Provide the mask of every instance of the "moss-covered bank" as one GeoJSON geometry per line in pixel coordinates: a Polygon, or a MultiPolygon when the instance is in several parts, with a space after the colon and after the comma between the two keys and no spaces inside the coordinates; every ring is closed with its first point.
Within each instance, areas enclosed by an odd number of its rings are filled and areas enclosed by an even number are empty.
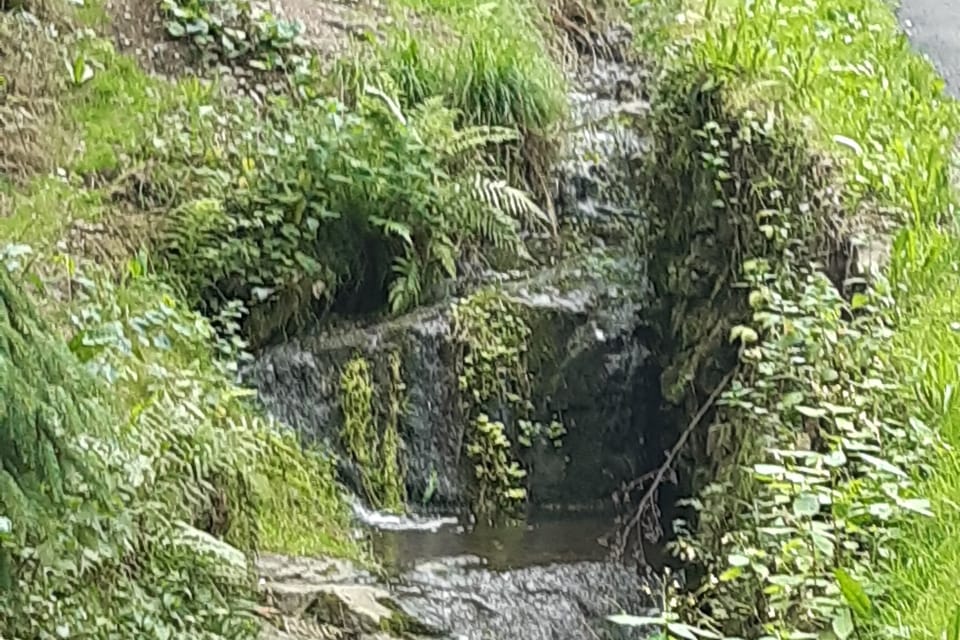
{"type": "MultiPolygon", "coordinates": [[[[960,113],[931,67],[911,51],[885,1],[846,0],[842,2],[678,3],[662,14],[644,4],[638,12],[662,26],[651,52],[659,61],[653,121],[655,180],[647,184],[661,224],[655,283],[664,305],[665,360],[675,374],[664,378],[665,390],[690,408],[699,407],[728,370],[736,373],[687,451],[703,474],[692,483],[696,491],[673,547],[686,566],[687,590],[666,605],[698,634],[746,637],[939,637],[950,628],[957,604],[947,583],[959,568],[955,524],[957,408],[952,392],[958,341],[952,328],[960,241],[955,236],[951,162],[960,113]],[[889,261],[876,261],[877,246],[888,248],[889,261]]],[[[681,624],[668,632],[681,638],[692,632],[681,624]]]]}

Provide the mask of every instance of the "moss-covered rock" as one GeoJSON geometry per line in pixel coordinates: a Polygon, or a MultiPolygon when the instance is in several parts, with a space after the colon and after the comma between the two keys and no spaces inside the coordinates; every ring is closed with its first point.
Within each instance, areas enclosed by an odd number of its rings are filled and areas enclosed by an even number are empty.
{"type": "MultiPolygon", "coordinates": [[[[659,394],[648,394],[649,382],[657,378],[639,316],[643,301],[634,293],[642,287],[642,269],[608,256],[584,267],[559,269],[538,279],[506,284],[492,296],[505,301],[524,328],[521,367],[491,370],[493,382],[510,387],[505,396],[480,391],[479,378],[463,389],[463,357],[482,358],[480,352],[467,353],[458,339],[450,304],[424,309],[394,320],[306,337],[264,351],[246,373],[270,411],[296,428],[309,441],[339,442],[344,423],[343,405],[338,383],[339,373],[359,354],[370,364],[375,419],[386,419],[391,384],[390,355],[395,353],[402,365],[406,409],[399,415],[400,456],[410,500],[440,505],[467,505],[475,485],[473,465],[468,454],[471,420],[480,412],[506,425],[510,454],[529,474],[522,484],[535,502],[588,502],[602,498],[641,467],[648,449],[660,450],[659,394]],[[547,425],[557,420],[567,432],[561,438],[531,439],[527,447],[520,443],[520,419],[547,425]]],[[[356,468],[345,449],[341,469],[356,489],[365,470],[356,468]]]]}

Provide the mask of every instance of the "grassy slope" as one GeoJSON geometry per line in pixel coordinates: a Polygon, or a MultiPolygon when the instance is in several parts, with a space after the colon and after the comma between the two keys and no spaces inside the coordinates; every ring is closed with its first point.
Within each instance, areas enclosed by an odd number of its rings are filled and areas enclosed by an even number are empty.
{"type": "Polygon", "coordinates": [[[929,64],[911,50],[889,6],[884,0],[782,0],[777,3],[756,3],[754,16],[738,15],[737,3],[689,2],[688,23],[708,34],[698,52],[709,64],[744,70],[739,90],[745,99],[781,100],[792,118],[810,118],[814,145],[842,161],[848,193],[855,197],[869,192],[882,206],[895,208],[903,214],[889,272],[898,301],[898,335],[891,345],[890,358],[905,384],[915,385],[917,416],[939,429],[949,450],[929,452],[930,478],[921,481],[921,489],[930,500],[937,517],[910,522],[898,546],[901,558],[891,573],[875,576],[890,585],[893,602],[880,612],[884,622],[907,625],[915,638],[938,638],[955,612],[960,571],[960,412],[955,394],[960,358],[960,299],[956,294],[960,281],[957,270],[960,242],[954,234],[954,189],[945,176],[960,126],[960,107],[943,95],[943,83],[929,64]],[[715,12],[710,22],[697,22],[709,11],[715,12]]]}
{"type": "MultiPolygon", "coordinates": [[[[0,194],[0,243],[28,244],[41,253],[40,263],[63,264],[83,260],[85,256],[63,254],[58,244],[75,221],[104,222],[108,231],[93,242],[112,244],[114,232],[125,233],[118,224],[130,211],[131,204],[115,205],[110,197],[119,177],[137,170],[148,158],[149,143],[158,132],[159,115],[208,103],[213,90],[189,78],[173,84],[147,75],[132,58],[116,53],[110,41],[94,36],[54,43],[17,23],[12,14],[0,14],[4,23],[0,38],[14,38],[28,63],[1,69],[14,87],[24,87],[31,76],[57,77],[42,84],[37,94],[55,107],[41,117],[39,126],[46,142],[24,150],[52,171],[27,173],[20,185],[7,184],[0,194]],[[86,66],[93,72],[82,83],[71,80],[62,59],[71,61],[79,77],[86,66]]],[[[295,553],[327,553],[339,556],[358,556],[359,549],[348,533],[347,508],[336,488],[329,465],[302,455],[288,438],[268,438],[259,443],[266,463],[256,474],[261,501],[260,544],[267,550],[295,553]]],[[[131,364],[218,378],[213,362],[214,346],[175,342],[172,350],[151,350],[143,356],[150,361],[131,364]]],[[[107,304],[121,304],[127,319],[148,312],[161,298],[187,311],[173,300],[161,273],[106,290],[107,304]]],[[[96,8],[74,13],[64,8],[56,18],[63,29],[103,26],[108,18],[96,8]]],[[[77,310],[42,304],[50,317],[77,310]]],[[[123,409],[134,413],[144,398],[133,395],[123,409]]],[[[122,238],[124,247],[137,244],[137,238],[122,238]]],[[[123,262],[105,267],[127,271],[123,262]]],[[[249,408],[241,420],[257,418],[249,408]]],[[[198,328],[206,324],[196,318],[198,328]]]]}
{"type": "MultiPolygon", "coordinates": [[[[20,184],[2,184],[0,190],[0,241],[30,244],[50,257],[75,221],[102,222],[112,231],[129,211],[132,204],[115,205],[110,195],[124,178],[151,160],[151,144],[165,134],[163,115],[175,113],[191,114],[214,101],[215,88],[205,87],[190,77],[170,83],[147,75],[133,58],[118,54],[107,39],[91,35],[50,41],[18,24],[11,14],[0,14],[4,21],[0,41],[23,42],[24,57],[0,68],[16,87],[36,86],[32,94],[55,106],[39,120],[47,143],[26,149],[44,170],[27,172],[20,184]],[[74,69],[65,68],[64,58],[74,69]]],[[[406,58],[398,47],[411,42],[404,20],[398,21],[380,59],[396,79],[403,78],[421,88],[414,101],[441,93],[473,123],[513,125],[527,131],[550,129],[563,117],[566,108],[562,76],[551,60],[538,29],[542,16],[537,5],[506,2],[396,0],[394,9],[419,11],[438,20],[443,32],[457,31],[464,46],[451,47],[438,40],[423,39],[421,55],[406,58]],[[443,65],[433,64],[442,52],[443,65]]],[[[356,544],[346,536],[342,506],[328,475],[330,469],[306,466],[290,468],[284,478],[270,478],[262,487],[261,544],[271,551],[357,555],[356,544]],[[317,504],[302,505],[301,494],[312,493],[317,504]],[[311,513],[322,516],[322,526],[309,518],[311,513]],[[277,490],[277,484],[294,486],[292,491],[277,490]]],[[[107,34],[110,18],[96,2],[89,2],[81,10],[53,4],[64,33],[79,33],[85,26],[107,34]]],[[[135,313],[148,307],[161,290],[152,291],[150,282],[162,283],[163,274],[139,284],[113,293],[135,313]]],[[[276,459],[299,455],[278,439],[270,445],[276,459]]],[[[187,366],[178,353],[154,354],[168,367],[187,366]]],[[[135,237],[124,239],[127,246],[138,244],[135,237]]]]}

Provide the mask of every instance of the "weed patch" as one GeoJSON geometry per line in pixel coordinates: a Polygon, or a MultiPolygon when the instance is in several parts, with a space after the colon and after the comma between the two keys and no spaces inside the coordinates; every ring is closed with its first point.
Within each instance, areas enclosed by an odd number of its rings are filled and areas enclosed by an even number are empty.
{"type": "Polygon", "coordinates": [[[434,97],[442,97],[444,105],[458,112],[462,125],[504,126],[517,129],[522,135],[518,143],[501,151],[497,158],[512,177],[540,189],[556,152],[555,142],[567,115],[567,82],[557,61],[560,57],[545,9],[537,4],[504,2],[481,3],[472,1],[395,3],[395,9],[413,11],[423,15],[428,25],[421,28],[397,28],[388,31],[385,40],[375,52],[374,61],[367,54],[341,64],[338,71],[341,86],[354,95],[368,82],[380,83],[388,80],[407,109],[434,97]]]}

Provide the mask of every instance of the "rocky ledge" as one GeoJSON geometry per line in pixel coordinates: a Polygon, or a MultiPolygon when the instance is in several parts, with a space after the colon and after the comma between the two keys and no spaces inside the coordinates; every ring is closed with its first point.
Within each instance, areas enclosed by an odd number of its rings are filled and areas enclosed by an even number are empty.
{"type": "Polygon", "coordinates": [[[418,639],[504,640],[511,637],[527,640],[563,640],[639,638],[646,635],[639,630],[616,627],[605,620],[608,615],[624,612],[647,613],[653,602],[650,586],[624,566],[600,562],[585,562],[528,567],[511,571],[496,572],[485,568],[480,558],[468,557],[438,559],[416,565],[386,582],[350,563],[339,560],[265,556],[260,559],[261,589],[265,604],[259,611],[266,620],[263,637],[275,639],[355,638],[361,640],[381,640],[400,637],[418,639]]]}

